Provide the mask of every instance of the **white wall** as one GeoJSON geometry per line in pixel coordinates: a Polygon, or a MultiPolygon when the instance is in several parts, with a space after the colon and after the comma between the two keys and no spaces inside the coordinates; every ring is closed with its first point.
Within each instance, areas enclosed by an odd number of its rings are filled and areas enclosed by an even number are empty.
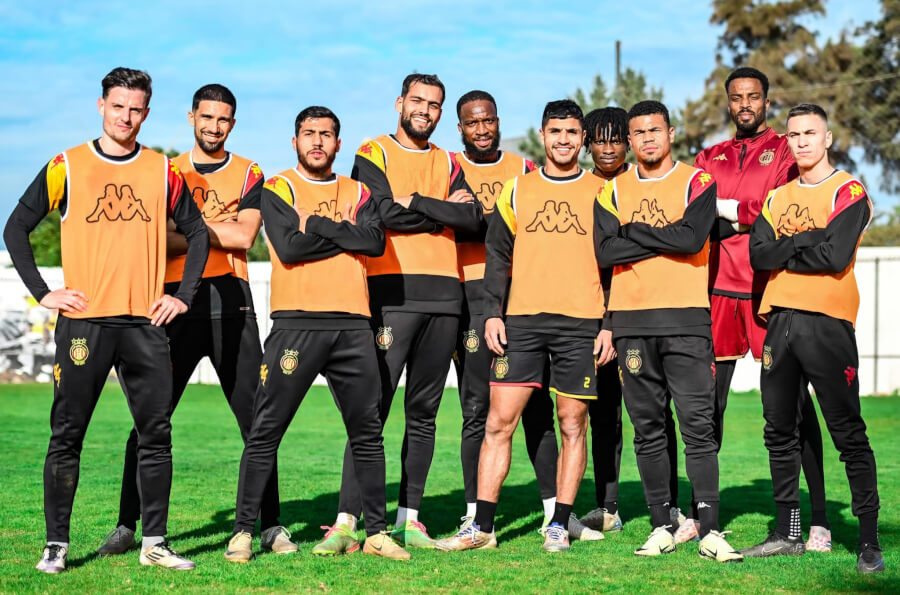
{"type": "MultiPolygon", "coordinates": [[[[900,248],[860,248],[856,265],[856,274],[860,290],[861,300],[856,328],[860,359],[859,379],[862,394],[887,393],[900,389],[900,316],[894,307],[896,296],[900,296],[900,248]]],[[[265,339],[271,326],[267,311],[269,292],[269,263],[250,263],[249,272],[254,302],[258,313],[261,340],[265,339]]],[[[0,268],[0,318],[8,311],[23,311],[26,307],[25,297],[28,293],[12,267],[0,268]]],[[[733,390],[749,390],[759,387],[759,365],[748,357],[738,363],[732,385],[733,390]]],[[[193,376],[192,382],[216,383],[217,379],[208,360],[204,360],[193,376]]],[[[53,289],[62,285],[61,269],[56,268],[43,268],[42,274],[53,289]]],[[[451,365],[448,386],[456,386],[455,373],[451,365]]],[[[9,262],[6,252],[0,252],[0,267],[9,262]]]]}

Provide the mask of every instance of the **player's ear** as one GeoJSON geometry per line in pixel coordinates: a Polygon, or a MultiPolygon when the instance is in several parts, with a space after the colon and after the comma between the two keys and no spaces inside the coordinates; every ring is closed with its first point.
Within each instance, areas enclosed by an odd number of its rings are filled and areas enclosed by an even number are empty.
{"type": "Polygon", "coordinates": [[[462,124],[458,122],[457,126],[458,130],[461,134],[463,133],[463,129],[462,124]]]}
{"type": "Polygon", "coordinates": [[[188,122],[191,127],[195,127],[195,119],[193,111],[191,110],[192,111],[188,111],[188,122]]]}
{"type": "Polygon", "coordinates": [[[396,99],[395,104],[395,111],[402,114],[402,109],[403,99],[405,99],[401,96],[396,99]]]}
{"type": "Polygon", "coordinates": [[[831,130],[829,129],[830,130],[826,130],[825,137],[825,148],[828,149],[832,146],[833,140],[833,135],[831,130]]]}
{"type": "Polygon", "coordinates": [[[675,142],[675,130],[674,126],[670,126],[668,133],[669,139],[669,143],[671,144],[675,142]]]}
{"type": "Polygon", "coordinates": [[[97,99],[97,105],[98,113],[102,116],[104,113],[105,100],[101,97],[97,99]]]}
{"type": "Polygon", "coordinates": [[[341,139],[337,139],[335,149],[335,154],[336,154],[340,151],[341,145],[341,139]]]}
{"type": "Polygon", "coordinates": [[[291,143],[292,147],[295,152],[297,151],[297,138],[295,135],[293,138],[292,136],[291,143]]]}

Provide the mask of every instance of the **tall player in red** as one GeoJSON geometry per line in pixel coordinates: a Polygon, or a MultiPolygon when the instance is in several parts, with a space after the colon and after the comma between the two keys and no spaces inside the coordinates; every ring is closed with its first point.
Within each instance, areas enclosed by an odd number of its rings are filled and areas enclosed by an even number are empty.
{"type": "MultiPolygon", "coordinates": [[[[768,192],[798,177],[797,168],[786,139],[767,125],[769,80],[757,69],[744,67],[734,70],[725,81],[730,116],[736,127],[735,137],[704,149],[696,158],[694,165],[712,174],[718,187],[717,219],[712,236],[710,263],[710,292],[713,340],[717,371],[716,388],[715,437],[721,448],[724,413],[736,362],[750,350],[757,361],[761,361],[766,330],[765,323],[758,315],[760,301],[768,275],[753,271],[749,257],[749,226],[757,219],[768,192]]],[[[812,505],[812,517],[808,550],[831,551],[830,527],[826,516],[822,440],[816,413],[804,382],[800,388],[805,394],[800,433],[802,442],[803,466],[812,505]]],[[[681,526],[676,534],[676,543],[697,537],[696,509],[681,526]]]]}

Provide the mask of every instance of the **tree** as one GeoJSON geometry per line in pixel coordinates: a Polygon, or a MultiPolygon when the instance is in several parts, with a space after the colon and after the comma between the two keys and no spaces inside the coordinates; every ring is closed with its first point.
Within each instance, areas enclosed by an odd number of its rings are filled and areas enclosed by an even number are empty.
{"type": "Polygon", "coordinates": [[[29,239],[37,266],[48,267],[61,267],[60,226],[60,213],[58,209],[53,209],[37,226],[29,235],[29,239]]]}
{"type": "MultiPolygon", "coordinates": [[[[850,88],[855,91],[854,98],[847,106],[846,124],[855,132],[855,142],[862,147],[865,162],[881,165],[882,172],[881,191],[900,193],[900,107],[900,31],[900,0],[882,0],[882,18],[878,21],[870,21],[856,32],[861,35],[868,35],[853,64],[852,77],[855,81],[850,88]]],[[[900,217],[900,213],[895,212],[893,217],[900,217]]],[[[895,222],[900,226],[900,218],[895,222]]]]}
{"type": "MultiPolygon", "coordinates": [[[[662,101],[663,93],[660,88],[648,87],[645,75],[627,67],[620,77],[619,84],[609,92],[604,81],[600,75],[595,75],[592,89],[587,93],[579,87],[570,98],[580,106],[585,114],[595,109],[610,106],[618,106],[627,110],[635,103],[641,100],[650,99],[662,101]]],[[[545,150],[536,129],[532,127],[527,131],[525,138],[519,143],[519,148],[526,156],[537,164],[541,165],[545,164],[545,150]]],[[[579,160],[582,167],[589,168],[593,166],[589,153],[584,153],[579,160]]],[[[671,113],[673,124],[677,124],[677,114],[671,113]]]]}
{"type": "Polygon", "coordinates": [[[248,261],[269,261],[270,259],[269,251],[264,236],[264,232],[261,230],[257,236],[252,247],[247,253],[247,257],[248,261]]]}

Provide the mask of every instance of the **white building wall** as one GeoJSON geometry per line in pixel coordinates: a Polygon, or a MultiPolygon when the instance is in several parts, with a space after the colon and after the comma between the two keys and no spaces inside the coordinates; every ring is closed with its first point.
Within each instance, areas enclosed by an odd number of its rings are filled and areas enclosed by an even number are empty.
{"type": "MultiPolygon", "coordinates": [[[[900,292],[900,248],[864,248],[859,250],[856,266],[856,274],[861,296],[859,314],[856,327],[860,361],[859,377],[862,394],[887,393],[900,389],[900,317],[894,307],[900,292]]],[[[0,252],[0,319],[4,318],[8,312],[24,312],[27,308],[27,291],[13,268],[8,266],[8,254],[0,252]]],[[[271,326],[268,314],[270,264],[265,262],[255,262],[248,265],[254,302],[258,314],[261,342],[265,339],[271,326]]],[[[733,390],[751,390],[759,387],[759,366],[749,355],[738,363],[732,384],[733,390]]],[[[217,383],[216,374],[206,358],[192,377],[192,382],[217,383]]],[[[42,274],[53,289],[62,286],[62,274],[60,268],[42,268],[42,274]]],[[[450,387],[458,385],[452,365],[447,383],[450,387]]],[[[317,382],[324,384],[324,379],[320,377],[317,382]]]]}

